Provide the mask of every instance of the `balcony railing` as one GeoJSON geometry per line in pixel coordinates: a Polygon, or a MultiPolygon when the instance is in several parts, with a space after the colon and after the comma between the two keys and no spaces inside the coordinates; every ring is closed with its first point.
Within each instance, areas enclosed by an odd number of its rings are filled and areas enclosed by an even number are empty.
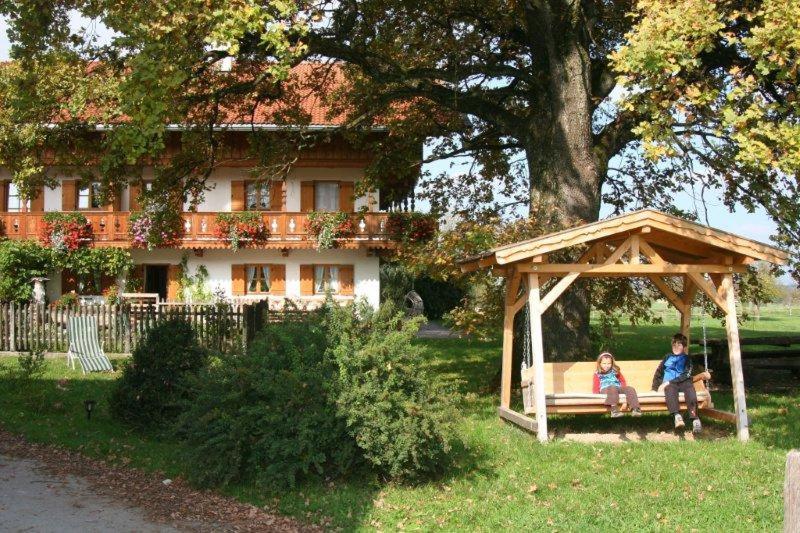
{"type": "MultiPolygon", "coordinates": [[[[306,243],[308,247],[313,247],[314,239],[309,234],[306,227],[307,213],[293,212],[266,212],[259,212],[265,225],[269,230],[268,244],[301,247],[306,243]]],[[[130,212],[82,212],[92,226],[94,245],[121,246],[130,246],[129,226],[130,212]]],[[[212,247],[223,247],[224,241],[216,236],[216,220],[217,212],[186,212],[182,214],[184,221],[184,235],[181,242],[180,248],[212,247]]],[[[355,234],[345,241],[354,246],[386,245],[392,241],[386,230],[388,213],[355,213],[351,215],[355,228],[355,234]]],[[[12,239],[37,239],[40,234],[45,213],[9,212],[0,212],[0,236],[12,239]]]]}

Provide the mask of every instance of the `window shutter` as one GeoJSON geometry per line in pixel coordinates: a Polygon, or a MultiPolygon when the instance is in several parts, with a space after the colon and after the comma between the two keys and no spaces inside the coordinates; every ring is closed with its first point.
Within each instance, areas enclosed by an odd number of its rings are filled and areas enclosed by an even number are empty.
{"type": "Polygon", "coordinates": [[[282,295],[285,294],[285,265],[281,264],[273,264],[269,266],[270,278],[270,294],[282,295]]]}
{"type": "Polygon", "coordinates": [[[0,211],[6,212],[8,209],[7,200],[8,186],[9,182],[6,180],[0,180],[0,211]]]}
{"type": "Polygon", "coordinates": [[[231,182],[231,211],[245,211],[245,181],[241,180],[235,180],[231,182]]]}
{"type": "Polygon", "coordinates": [[[283,204],[284,206],[283,195],[283,189],[284,181],[280,180],[275,180],[270,183],[270,211],[284,211],[283,204]]]}
{"type": "Polygon", "coordinates": [[[73,211],[76,209],[77,193],[76,185],[78,181],[74,180],[62,180],[62,211],[73,211]]]}
{"type": "Polygon", "coordinates": [[[339,201],[340,211],[348,213],[352,213],[354,210],[354,182],[340,182],[339,187],[339,201]]]}
{"type": "Polygon", "coordinates": [[[240,296],[245,294],[246,284],[246,278],[245,265],[237,265],[236,264],[232,265],[232,272],[231,276],[232,282],[232,294],[235,296],[240,296]]]}
{"type": "Polygon", "coordinates": [[[354,265],[345,265],[339,267],[339,274],[340,294],[345,295],[354,295],[354,265]]]}
{"type": "Polygon", "coordinates": [[[168,265],[168,272],[167,295],[167,301],[177,301],[179,298],[179,282],[181,271],[180,265],[168,265]]]}
{"type": "Polygon", "coordinates": [[[301,212],[306,212],[313,211],[315,207],[314,204],[314,181],[301,181],[301,212]]]}
{"type": "Polygon", "coordinates": [[[44,186],[37,188],[36,196],[31,199],[30,208],[31,212],[44,212],[44,186]]]}
{"type": "Polygon", "coordinates": [[[122,197],[121,191],[117,187],[110,193],[113,195],[111,200],[110,207],[109,211],[117,212],[121,211],[121,195],[122,197]]]}
{"type": "Polygon", "coordinates": [[[140,202],[139,197],[141,193],[142,188],[141,184],[137,183],[132,183],[129,188],[129,211],[136,211],[140,210],[140,202]]]}
{"type": "Polygon", "coordinates": [[[301,295],[314,295],[314,265],[300,265],[300,291],[301,295]]]}

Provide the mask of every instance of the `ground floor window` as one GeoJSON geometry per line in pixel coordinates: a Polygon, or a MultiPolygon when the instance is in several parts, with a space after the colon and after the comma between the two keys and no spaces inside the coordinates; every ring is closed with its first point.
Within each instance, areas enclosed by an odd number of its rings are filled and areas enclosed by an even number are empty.
{"type": "Polygon", "coordinates": [[[246,265],[246,271],[247,277],[246,284],[248,294],[255,294],[268,293],[270,290],[270,269],[269,265],[246,265]]]}
{"type": "Polygon", "coordinates": [[[339,282],[339,266],[323,265],[316,265],[314,275],[314,294],[325,294],[329,292],[333,294],[338,294],[340,289],[339,282]]]}

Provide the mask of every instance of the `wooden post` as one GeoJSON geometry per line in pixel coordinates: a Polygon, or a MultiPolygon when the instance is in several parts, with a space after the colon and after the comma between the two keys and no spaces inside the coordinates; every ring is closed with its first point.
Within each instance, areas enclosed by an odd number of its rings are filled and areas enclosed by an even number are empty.
{"type": "Polygon", "coordinates": [[[784,488],[784,518],[783,533],[800,533],[800,451],[796,450],[792,450],[787,454],[784,488]]]}
{"type": "Polygon", "coordinates": [[[501,407],[508,409],[510,408],[511,386],[513,355],[513,330],[515,313],[513,307],[516,300],[520,282],[520,275],[514,271],[507,279],[506,296],[504,310],[504,320],[501,373],[501,407]]]}
{"type": "Polygon", "coordinates": [[[747,415],[741,353],[732,274],[725,274],[720,287],[726,304],[726,326],[731,374],[731,381],[733,390],[734,408],[736,417],[737,435],[740,441],[745,442],[749,440],[749,424],[747,415]]]}
{"type": "Polygon", "coordinates": [[[686,353],[689,354],[690,338],[691,316],[692,308],[691,304],[687,304],[680,312],[680,331],[687,339],[687,345],[685,349],[686,353]]]}
{"type": "Polygon", "coordinates": [[[537,435],[540,442],[548,442],[547,416],[544,383],[544,362],[543,341],[541,317],[541,307],[539,275],[531,272],[528,276],[529,298],[528,296],[530,329],[531,333],[533,366],[534,370],[534,396],[536,411],[537,435]]]}

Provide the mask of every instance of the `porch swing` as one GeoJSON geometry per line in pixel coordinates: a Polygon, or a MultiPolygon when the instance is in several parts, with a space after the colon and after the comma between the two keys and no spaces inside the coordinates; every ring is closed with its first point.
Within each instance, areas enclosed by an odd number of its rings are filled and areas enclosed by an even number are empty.
{"type": "MultiPolygon", "coordinates": [[[[542,315],[578,277],[646,277],[681,314],[681,334],[689,337],[692,303],[698,290],[725,313],[733,389],[734,413],[715,410],[705,380],[706,374],[693,378],[701,415],[736,423],[738,438],[745,442],[749,435],[733,280],[733,274],[745,271],[746,265],[758,259],[784,265],[790,256],[783,250],[650,209],[646,209],[498,248],[460,261],[462,272],[492,267],[493,274],[506,277],[506,288],[500,405],[497,413],[502,419],[536,433],[540,441],[548,441],[547,413],[605,413],[604,396],[589,393],[595,362],[544,363],[542,315]],[[524,308],[529,326],[525,331],[523,381],[523,413],[511,409],[511,374],[514,316],[524,308]],[[574,246],[583,246],[587,249],[575,263],[550,263],[550,253],[574,246]],[[682,289],[679,294],[665,281],[664,277],[679,277],[682,289]],[[541,288],[550,279],[557,280],[545,295],[541,288]]],[[[652,378],[661,358],[647,361],[619,361],[627,382],[638,390],[642,411],[666,410],[663,393],[650,391],[652,378]]]]}

